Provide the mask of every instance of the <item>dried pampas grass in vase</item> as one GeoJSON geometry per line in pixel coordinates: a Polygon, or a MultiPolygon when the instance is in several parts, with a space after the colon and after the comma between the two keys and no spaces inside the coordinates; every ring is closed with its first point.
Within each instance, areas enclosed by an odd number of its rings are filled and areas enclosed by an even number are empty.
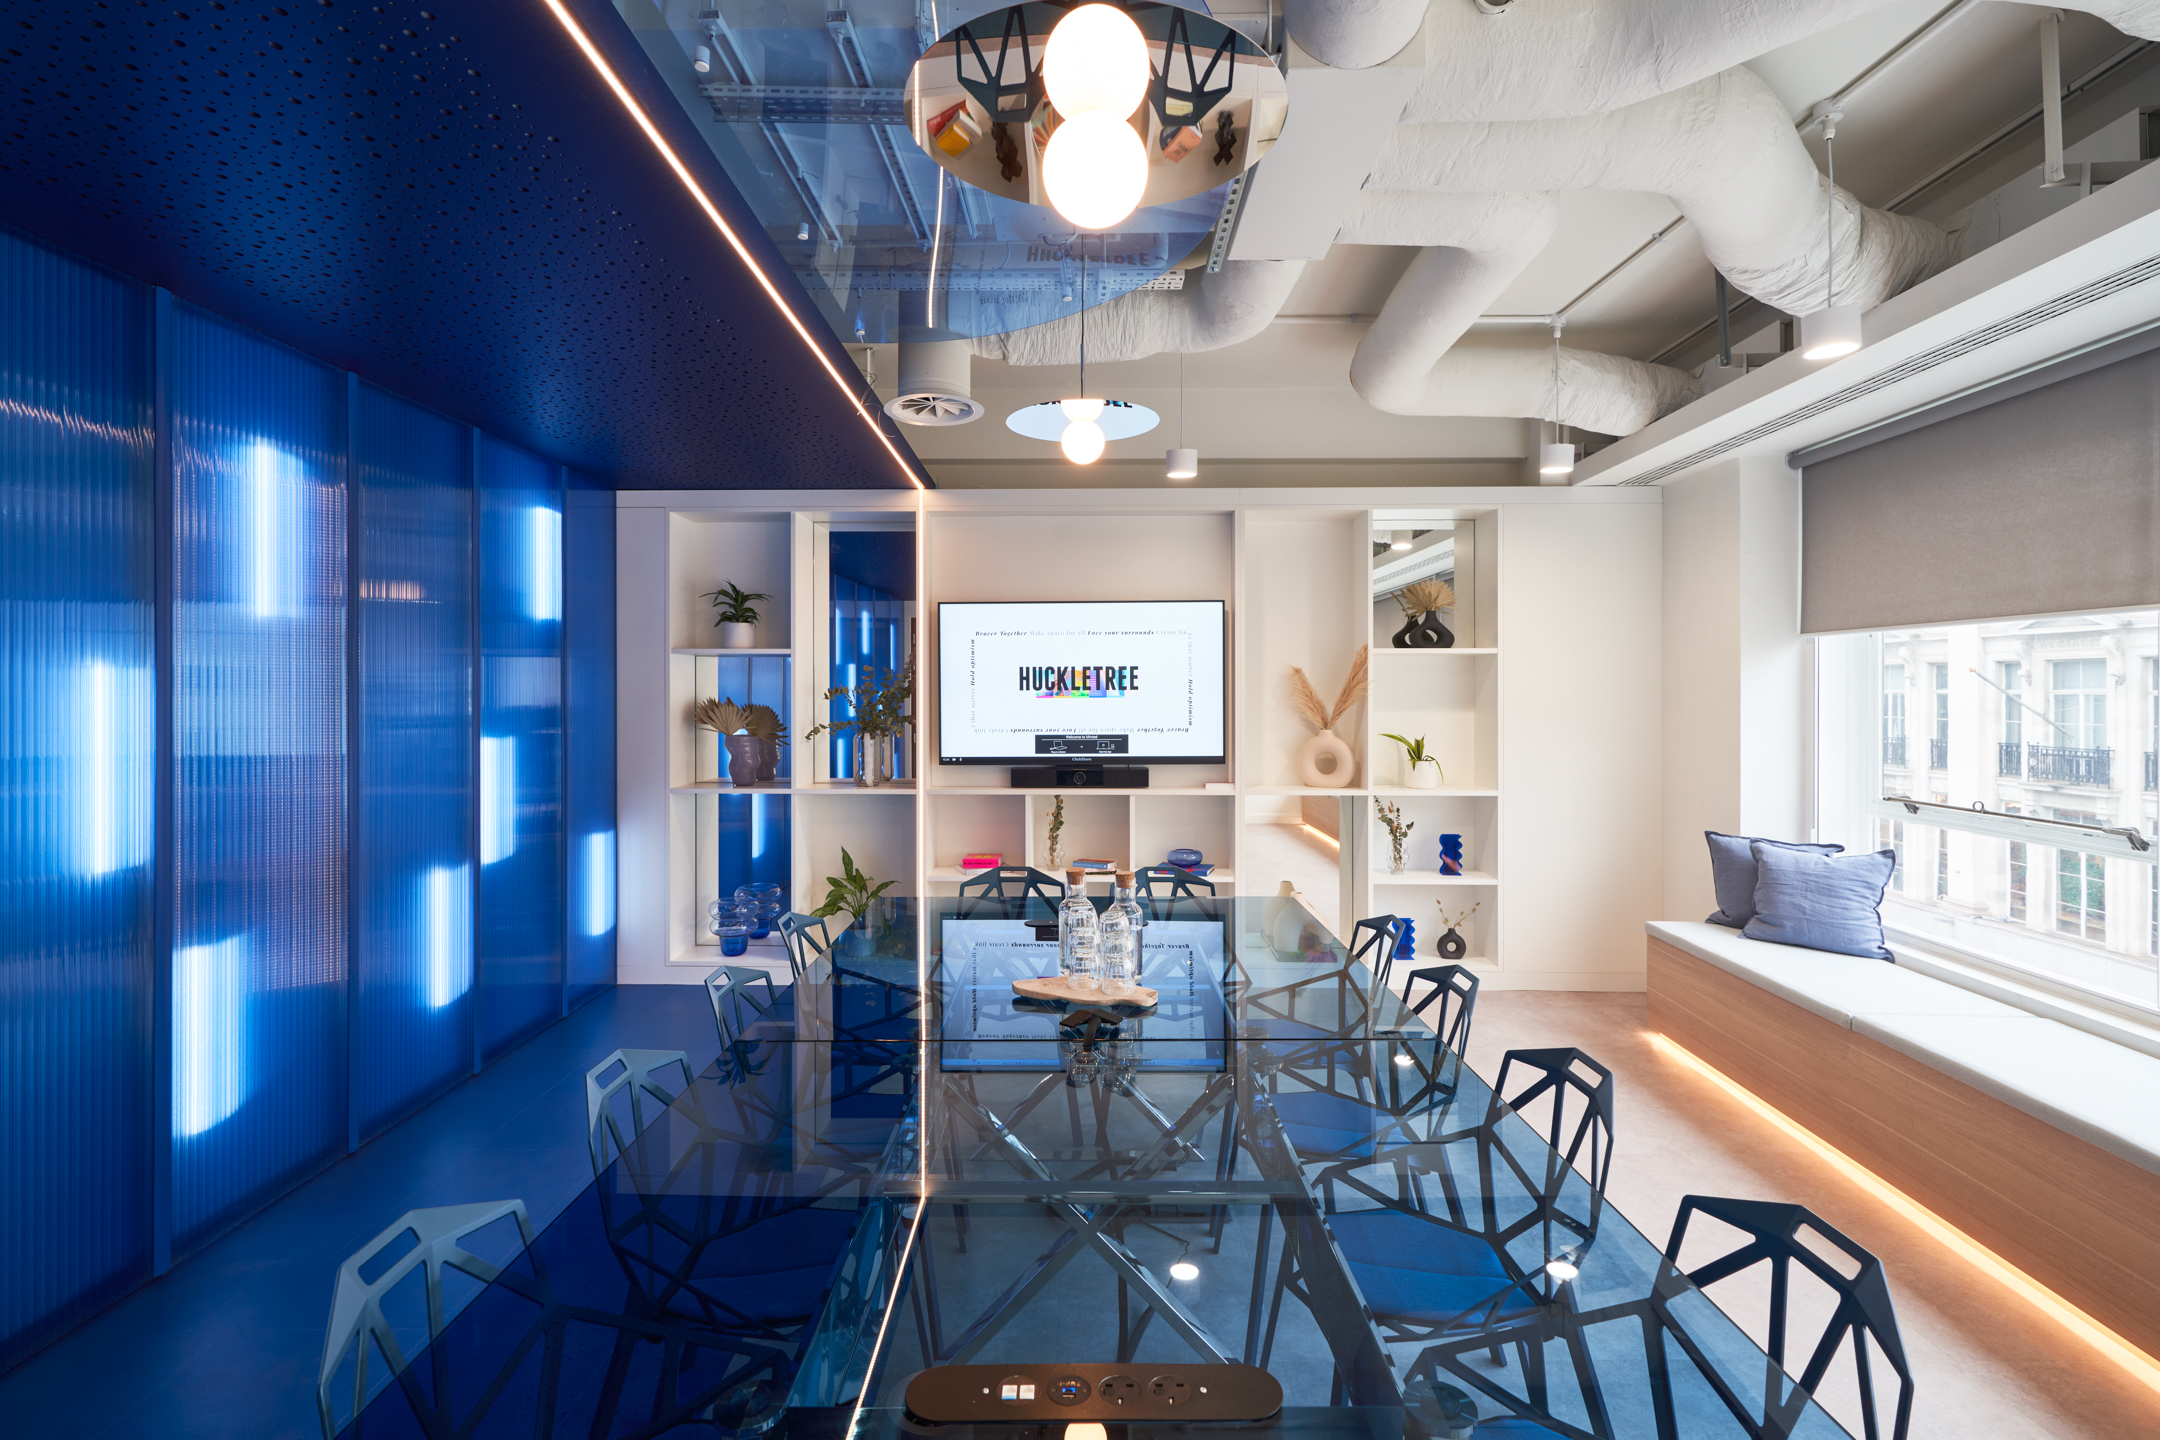
{"type": "Polygon", "coordinates": [[[1405,615],[1405,625],[1391,638],[1393,648],[1452,648],[1456,637],[1439,618],[1439,611],[1454,609],[1456,597],[1452,584],[1436,578],[1412,582],[1394,592],[1394,597],[1405,615]]]}
{"type": "Polygon", "coordinates": [[[1361,646],[1333,705],[1328,706],[1300,667],[1292,667],[1290,678],[1292,707],[1319,732],[1298,748],[1295,758],[1302,783],[1313,788],[1346,788],[1354,782],[1355,758],[1349,746],[1334,733],[1334,726],[1366,695],[1368,686],[1368,647],[1361,646]]]}

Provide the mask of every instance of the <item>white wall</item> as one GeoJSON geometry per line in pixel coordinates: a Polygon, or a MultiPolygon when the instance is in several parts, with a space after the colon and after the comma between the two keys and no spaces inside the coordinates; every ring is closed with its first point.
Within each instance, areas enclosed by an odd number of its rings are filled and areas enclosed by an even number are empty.
{"type": "Polygon", "coordinates": [[[1502,977],[1508,988],[1639,989],[1643,982],[1645,921],[1660,917],[1666,863],[1657,836],[1661,808],[1660,679],[1663,537],[1659,505],[1511,505],[1502,516],[1499,619],[1503,730],[1500,741],[1502,977]]]}
{"type": "Polygon", "coordinates": [[[1805,840],[1809,813],[1805,788],[1806,648],[1799,634],[1799,476],[1774,458],[1727,461],[1664,487],[1663,735],[1665,912],[1660,918],[1698,919],[1716,909],[1703,830],[1805,840]]]}

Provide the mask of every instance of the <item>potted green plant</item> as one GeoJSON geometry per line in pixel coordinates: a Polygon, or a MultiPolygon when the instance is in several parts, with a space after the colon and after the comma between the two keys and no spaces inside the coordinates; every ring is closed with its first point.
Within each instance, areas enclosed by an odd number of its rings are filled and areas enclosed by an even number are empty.
{"type": "Polygon", "coordinates": [[[1444,783],[1444,772],[1437,759],[1427,751],[1424,737],[1420,736],[1413,740],[1400,735],[1384,732],[1384,738],[1394,741],[1404,749],[1409,772],[1407,786],[1414,789],[1436,789],[1444,783]]]}
{"type": "Polygon", "coordinates": [[[895,881],[873,884],[872,877],[858,868],[847,850],[842,848],[842,875],[827,878],[828,893],[823,903],[812,913],[819,917],[830,917],[844,911],[850,914],[850,924],[839,942],[847,954],[858,955],[870,954],[876,946],[876,937],[868,927],[862,925],[863,916],[895,881]]]}
{"type": "Polygon", "coordinates": [[[761,617],[755,603],[768,600],[772,597],[764,593],[750,592],[731,582],[700,597],[709,600],[718,613],[715,623],[721,634],[721,648],[742,649],[755,647],[755,626],[761,617]]]}

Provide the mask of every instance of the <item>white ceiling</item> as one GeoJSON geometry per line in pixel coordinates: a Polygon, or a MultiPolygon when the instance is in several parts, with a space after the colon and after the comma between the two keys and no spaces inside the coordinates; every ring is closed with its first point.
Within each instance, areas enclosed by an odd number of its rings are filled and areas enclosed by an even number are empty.
{"type": "MultiPolygon", "coordinates": [[[[1504,484],[1522,474],[1534,427],[1517,420],[1399,417],[1373,411],[1350,388],[1347,370],[1358,340],[1415,252],[1401,247],[1340,246],[1307,267],[1277,322],[1251,342],[1185,358],[1184,442],[1202,451],[1202,484],[1504,484]]],[[[1901,1],[1750,62],[1800,122],[1818,101],[1851,89],[1837,139],[1837,180],[1872,205],[1890,202],[2033,109],[2039,98],[2038,30],[2045,8],[2005,2],[1901,1]],[[1854,89],[1852,83],[1940,16],[1942,20],[1854,89]]],[[[1541,315],[1569,306],[1568,344],[1649,359],[1702,328],[1715,314],[1715,278],[1694,232],[1666,197],[1641,193],[1569,192],[1560,196],[1562,221],[1553,243],[1498,301],[1491,313],[1541,315]]],[[[1002,418],[1019,406],[1072,393],[1072,372],[975,361],[973,394],[991,408],[985,419],[960,428],[910,428],[907,436],[942,485],[1085,486],[1162,483],[1161,451],[1179,442],[1179,358],[1167,355],[1125,364],[1090,366],[1089,391],[1146,404],[1165,417],[1158,432],[1113,444],[1091,474],[1065,463],[1054,446],[1011,434],[1002,418]]],[[[2036,127],[2027,127],[1957,189],[1919,196],[1901,209],[1940,220],[2036,162],[2036,127]]],[[[2132,43],[2101,21],[2066,12],[2063,34],[2063,76],[2073,82],[2132,43]]],[[[1551,334],[1537,325],[1492,323],[1476,327],[1465,344],[1544,346],[1551,334]]],[[[874,347],[878,389],[889,399],[897,362],[892,347],[874,347]]],[[[1819,131],[1806,136],[1820,163],[1819,131]]]]}

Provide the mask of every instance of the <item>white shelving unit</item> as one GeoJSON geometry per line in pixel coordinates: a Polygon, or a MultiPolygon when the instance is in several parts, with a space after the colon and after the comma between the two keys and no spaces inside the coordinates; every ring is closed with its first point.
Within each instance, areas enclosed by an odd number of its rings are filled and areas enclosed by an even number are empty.
{"type": "Polygon", "coordinates": [[[843,848],[897,894],[952,895],[963,878],[961,856],[986,852],[1045,870],[1052,791],[1011,789],[1004,769],[935,765],[939,601],[1221,599],[1230,618],[1229,755],[1219,766],[1152,767],[1150,788],[1067,791],[1063,857],[1159,864],[1174,846],[1202,850],[1218,894],[1274,890],[1274,878],[1239,864],[1254,823],[1246,802],[1321,797],[1339,806],[1341,909],[1332,924],[1390,912],[1415,919],[1418,964],[1434,964],[1441,917],[1476,908],[1463,929],[1473,969],[1500,984],[1621,985],[1640,962],[1640,918],[1655,918],[1662,873],[1656,862],[1597,866],[1514,833],[1519,802],[1546,821],[1579,802],[1610,821],[1656,795],[1657,769],[1627,762],[1656,746],[1658,674],[1628,661],[1597,625],[1620,608],[1657,605],[1657,497],[1618,491],[1409,491],[624,493],[620,521],[624,947],[655,978],[690,979],[716,962],[696,932],[712,879],[699,875],[698,836],[729,786],[714,738],[687,722],[702,668],[729,654],[789,660],[790,775],[748,793],[785,797],[791,808],[791,893],[799,909],[816,904],[843,848]],[[802,742],[830,667],[829,537],[835,528],[907,529],[915,534],[918,698],[910,780],[870,789],[829,780],[824,742],[802,742]],[[1427,531],[1452,543],[1457,645],[1447,650],[1392,649],[1400,609],[1375,591],[1375,532],[1427,531]],[[1369,695],[1338,727],[1356,762],[1338,786],[1300,785],[1293,756],[1310,731],[1288,703],[1288,671],[1295,665],[1331,700],[1360,644],[1370,646],[1369,695]],[[728,580],[772,594],[752,651],[712,649],[705,592],[728,580]],[[1446,772],[1441,788],[1413,790],[1390,732],[1424,737],[1446,772]],[[1412,824],[1405,874],[1391,874],[1378,804],[1398,804],[1412,824]],[[1583,686],[1544,680],[1553,665],[1592,664],[1598,707],[1583,686]],[[1465,874],[1438,874],[1438,836],[1463,835],[1465,874]],[[1577,905],[1584,876],[1632,878],[1577,905]],[[1510,769],[1510,738],[1535,735],[1521,769],[1510,769]],[[1537,652],[1526,662],[1516,639],[1520,609],[1537,652]],[[633,906],[666,914],[655,931],[633,906]]]}

